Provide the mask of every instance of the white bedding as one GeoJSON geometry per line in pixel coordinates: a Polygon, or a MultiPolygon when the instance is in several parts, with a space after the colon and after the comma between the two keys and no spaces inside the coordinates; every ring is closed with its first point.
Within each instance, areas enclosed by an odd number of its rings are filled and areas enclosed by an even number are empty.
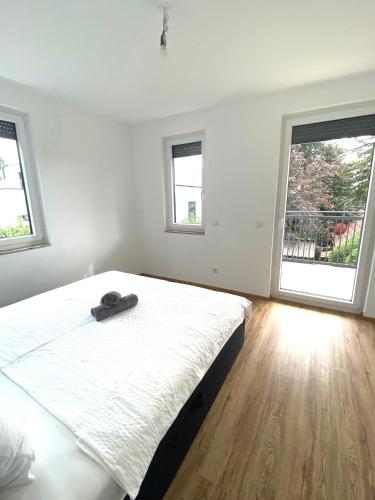
{"type": "Polygon", "coordinates": [[[36,453],[36,460],[31,469],[35,477],[34,481],[25,485],[0,490],[0,500],[124,500],[125,493],[116,483],[106,471],[78,448],[75,443],[76,439],[73,433],[6,376],[0,373],[0,417],[22,428],[26,433],[36,453]]]}
{"type": "Polygon", "coordinates": [[[77,445],[102,466],[131,497],[135,498],[145,474],[159,443],[185,403],[229,337],[250,312],[250,303],[244,298],[199,288],[115,272],[102,274],[0,310],[0,361],[5,374],[21,386],[71,430],[77,437],[77,445]],[[110,290],[118,290],[121,294],[136,293],[140,299],[137,307],[98,323],[90,317],[90,307],[97,304],[102,294],[110,290]],[[29,312],[32,320],[26,320],[29,312]]]}

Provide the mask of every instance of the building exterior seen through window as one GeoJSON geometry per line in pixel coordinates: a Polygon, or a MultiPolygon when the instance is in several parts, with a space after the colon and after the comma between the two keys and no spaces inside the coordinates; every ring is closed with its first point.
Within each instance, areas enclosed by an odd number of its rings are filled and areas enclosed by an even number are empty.
{"type": "Polygon", "coordinates": [[[28,125],[28,117],[23,113],[10,111],[0,107],[0,254],[48,245],[40,188],[37,169],[32,158],[30,137],[28,125]]]}
{"type": "Polygon", "coordinates": [[[195,147],[185,144],[180,147],[178,145],[173,148],[174,208],[174,223],[179,224],[201,225],[202,221],[202,152],[201,141],[194,143],[195,147]]]}
{"type": "Polygon", "coordinates": [[[7,238],[28,235],[32,234],[32,229],[30,225],[30,219],[26,194],[24,186],[22,169],[19,156],[17,142],[17,137],[11,138],[0,137],[0,238],[7,238]]]}
{"type": "Polygon", "coordinates": [[[202,131],[181,136],[165,138],[166,153],[165,174],[165,226],[167,231],[205,234],[204,221],[204,196],[203,173],[205,162],[204,131],[202,131]]]}

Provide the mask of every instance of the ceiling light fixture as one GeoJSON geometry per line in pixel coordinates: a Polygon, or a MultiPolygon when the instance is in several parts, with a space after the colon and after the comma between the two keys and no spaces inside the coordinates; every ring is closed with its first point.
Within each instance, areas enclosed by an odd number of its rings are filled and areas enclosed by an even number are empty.
{"type": "Polygon", "coordinates": [[[160,45],[161,51],[166,52],[167,48],[167,36],[166,34],[169,28],[168,22],[169,20],[169,16],[168,11],[169,11],[168,7],[164,6],[162,7],[163,11],[163,30],[160,39],[160,45]]]}

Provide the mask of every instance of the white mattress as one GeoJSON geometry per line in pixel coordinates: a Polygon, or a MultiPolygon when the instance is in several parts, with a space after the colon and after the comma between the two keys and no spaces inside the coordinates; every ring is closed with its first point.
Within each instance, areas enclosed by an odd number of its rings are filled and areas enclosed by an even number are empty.
{"type": "Polygon", "coordinates": [[[26,431],[32,443],[36,453],[36,460],[31,469],[35,475],[35,480],[26,485],[0,490],[0,500],[123,500],[125,495],[123,491],[105,470],[80,450],[75,444],[76,439],[72,432],[35,401],[22,389],[0,372],[0,416],[17,425],[26,431]]]}
{"type": "Polygon", "coordinates": [[[0,310],[0,365],[5,374],[22,387],[70,429],[78,439],[77,444],[106,470],[131,497],[135,497],[157,446],[187,400],[229,337],[250,312],[250,303],[241,297],[183,285],[111,271],[67,286],[0,310]],[[90,307],[98,302],[102,294],[111,289],[117,290],[122,294],[135,293],[140,297],[137,307],[98,323],[90,315],[90,307]]]}

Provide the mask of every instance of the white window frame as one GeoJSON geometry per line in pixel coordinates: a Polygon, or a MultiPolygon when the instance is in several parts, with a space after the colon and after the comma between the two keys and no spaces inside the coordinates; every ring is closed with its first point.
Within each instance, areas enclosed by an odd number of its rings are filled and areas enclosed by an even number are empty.
{"type": "Polygon", "coordinates": [[[24,186],[33,234],[29,235],[0,239],[0,255],[12,252],[24,250],[49,245],[47,234],[38,172],[33,158],[27,114],[16,111],[0,108],[0,120],[4,120],[15,124],[17,136],[17,141],[24,186]]]}
{"type": "Polygon", "coordinates": [[[165,170],[164,174],[165,182],[164,186],[165,196],[165,231],[170,232],[205,235],[205,196],[204,192],[205,182],[205,135],[204,131],[199,131],[193,133],[164,138],[165,154],[165,170]],[[172,151],[172,146],[188,143],[200,141],[202,145],[202,211],[201,224],[178,224],[174,222],[174,175],[172,151]]]}
{"type": "Polygon", "coordinates": [[[375,114],[375,101],[366,101],[362,103],[335,106],[320,110],[299,113],[283,116],[282,131],[282,141],[279,170],[277,202],[275,215],[271,285],[271,296],[278,299],[287,300],[304,304],[356,313],[360,313],[363,309],[368,286],[375,238],[375,228],[373,223],[375,211],[375,153],[373,159],[372,173],[370,177],[366,211],[358,260],[358,267],[351,301],[329,298],[307,293],[284,290],[280,288],[280,271],[282,260],[282,245],[284,229],[284,216],[286,208],[288,180],[289,176],[290,154],[293,127],[300,125],[354,117],[375,114]]]}

